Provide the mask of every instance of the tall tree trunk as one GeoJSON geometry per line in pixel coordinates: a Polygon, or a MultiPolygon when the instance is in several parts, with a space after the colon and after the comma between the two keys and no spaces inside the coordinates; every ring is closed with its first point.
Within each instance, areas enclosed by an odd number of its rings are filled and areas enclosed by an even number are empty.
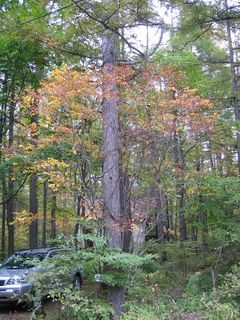
{"type": "Polygon", "coordinates": [[[122,248],[124,252],[130,252],[131,250],[132,231],[131,226],[132,228],[132,216],[131,212],[130,193],[130,185],[128,173],[123,169],[120,170],[121,175],[120,184],[120,194],[121,204],[122,222],[123,226],[122,243],[122,248]]]}
{"type": "MultiPolygon", "coordinates": [[[[8,253],[9,255],[13,253],[14,251],[14,229],[15,231],[14,224],[14,195],[13,197],[14,189],[14,181],[13,168],[10,168],[8,174],[8,199],[9,199],[7,203],[7,216],[8,236],[8,253]]],[[[14,134],[14,113],[15,107],[12,103],[10,106],[9,119],[9,148],[13,148],[14,134]]]]}
{"type": "Polygon", "coordinates": [[[157,234],[157,238],[158,242],[163,243],[165,240],[164,223],[163,212],[164,208],[162,196],[162,192],[158,190],[158,191],[155,192],[156,196],[156,211],[157,215],[156,220],[157,234]]]}
{"type": "MultiPolygon", "coordinates": [[[[2,261],[5,257],[6,251],[5,230],[6,232],[6,187],[5,172],[2,172],[1,176],[2,182],[2,221],[1,230],[2,230],[1,237],[1,255],[2,261]]],[[[1,113],[0,116],[0,163],[2,163],[2,156],[3,138],[3,131],[5,120],[3,115],[1,113]]],[[[4,107],[2,104],[2,111],[4,111],[4,107]]]]}
{"type": "Polygon", "coordinates": [[[32,174],[30,177],[30,216],[32,220],[30,225],[29,228],[29,247],[32,248],[37,248],[38,246],[38,220],[37,216],[38,212],[38,208],[37,189],[37,176],[36,174],[32,174]]]}
{"type": "Polygon", "coordinates": [[[182,143],[180,138],[178,135],[176,129],[174,132],[174,158],[176,169],[176,207],[179,218],[180,240],[181,241],[187,240],[187,234],[185,218],[185,210],[184,206],[185,206],[184,200],[185,194],[184,179],[183,172],[185,165],[182,147],[182,143]]]}
{"type": "Polygon", "coordinates": [[[75,225],[75,230],[74,232],[75,236],[78,236],[80,232],[80,225],[79,221],[81,212],[81,195],[77,193],[79,192],[77,190],[76,195],[76,206],[75,204],[76,210],[76,215],[77,221],[75,225]]]}
{"type": "Polygon", "coordinates": [[[48,181],[46,180],[44,181],[43,190],[43,214],[42,231],[42,245],[45,246],[46,246],[47,232],[46,228],[47,224],[47,204],[48,186],[48,181]]]}
{"type": "Polygon", "coordinates": [[[5,178],[3,178],[2,183],[2,218],[2,224],[1,245],[1,249],[2,257],[1,255],[2,260],[4,260],[6,253],[6,242],[5,238],[6,234],[6,185],[5,178]]]}
{"type": "MultiPolygon", "coordinates": [[[[205,251],[208,247],[207,239],[208,233],[207,212],[204,210],[203,205],[203,197],[201,193],[201,190],[199,190],[198,202],[199,216],[199,220],[201,224],[201,228],[202,244],[202,250],[205,251]]],[[[199,172],[201,171],[201,159],[198,159],[196,163],[196,171],[199,172]]],[[[200,183],[199,186],[200,188],[200,183]]]]}
{"type": "MultiPolygon", "coordinates": [[[[103,100],[103,171],[104,205],[104,215],[106,226],[106,234],[109,248],[114,249],[122,249],[121,224],[120,184],[119,163],[120,156],[119,149],[119,142],[118,113],[118,91],[115,82],[115,67],[117,63],[118,47],[117,48],[118,38],[115,33],[112,33],[106,30],[106,33],[103,37],[102,44],[104,81],[103,86],[104,94],[105,98],[103,100]]],[[[121,286],[108,286],[108,300],[112,305],[115,313],[115,317],[118,318],[123,313],[124,295],[124,288],[121,286]]],[[[102,0],[103,3],[107,4],[113,2],[108,0],[102,0]]]]}
{"type": "Polygon", "coordinates": [[[76,217],[77,221],[75,225],[74,236],[75,234],[76,240],[75,246],[76,244],[76,249],[78,249],[79,245],[83,247],[84,248],[92,247],[92,243],[91,241],[87,239],[83,239],[81,244],[77,238],[81,233],[84,234],[88,233],[88,231],[85,226],[81,226],[80,222],[80,218],[81,216],[84,217],[85,215],[85,205],[83,200],[83,196],[76,191],[76,217]]]}
{"type": "Polygon", "coordinates": [[[168,201],[169,218],[170,236],[170,240],[176,240],[177,238],[176,239],[175,224],[174,217],[173,202],[171,198],[169,198],[168,201]]]}
{"type": "Polygon", "coordinates": [[[170,230],[170,221],[169,208],[169,204],[168,197],[166,194],[164,198],[165,202],[165,219],[166,235],[166,240],[169,241],[171,236],[169,232],[170,230]]]}
{"type": "Polygon", "coordinates": [[[180,237],[180,241],[184,241],[187,240],[187,235],[185,217],[185,210],[184,208],[185,204],[184,202],[185,190],[182,182],[178,182],[177,185],[177,209],[179,213],[179,219],[180,237]]]}
{"type": "Polygon", "coordinates": [[[51,219],[51,238],[54,239],[56,238],[56,217],[57,205],[57,201],[56,194],[57,193],[53,192],[52,198],[52,202],[51,219]]]}
{"type": "MultiPolygon", "coordinates": [[[[30,216],[32,220],[32,221],[29,227],[29,244],[30,248],[37,248],[38,246],[38,209],[37,188],[37,175],[33,173],[30,177],[30,216]]],[[[39,101],[38,94],[37,90],[35,90],[33,99],[30,105],[31,109],[32,116],[31,117],[31,123],[37,125],[38,123],[38,105],[39,101]]],[[[37,144],[37,136],[38,132],[36,131],[37,132],[33,132],[31,136],[32,139],[32,143],[36,148],[37,144]]]]}
{"type": "MultiPolygon", "coordinates": [[[[238,95],[238,81],[235,63],[234,55],[234,51],[232,37],[231,27],[231,23],[229,19],[226,19],[227,38],[228,44],[229,56],[231,75],[232,92],[233,106],[234,110],[235,120],[237,124],[237,128],[239,127],[240,117],[240,109],[238,95]]],[[[237,130],[237,138],[236,136],[237,152],[238,171],[238,175],[240,178],[240,133],[238,129],[237,130]]],[[[228,0],[225,0],[225,8],[228,13],[229,11],[228,0]]]]}

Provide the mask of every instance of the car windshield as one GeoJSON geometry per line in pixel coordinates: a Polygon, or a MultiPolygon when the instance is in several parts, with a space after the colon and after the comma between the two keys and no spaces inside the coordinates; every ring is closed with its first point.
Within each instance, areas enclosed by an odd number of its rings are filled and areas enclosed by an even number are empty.
{"type": "Polygon", "coordinates": [[[46,254],[47,253],[17,253],[8,258],[8,259],[4,264],[3,262],[2,268],[11,269],[26,269],[34,267],[37,261],[41,261],[45,258],[46,254]]]}

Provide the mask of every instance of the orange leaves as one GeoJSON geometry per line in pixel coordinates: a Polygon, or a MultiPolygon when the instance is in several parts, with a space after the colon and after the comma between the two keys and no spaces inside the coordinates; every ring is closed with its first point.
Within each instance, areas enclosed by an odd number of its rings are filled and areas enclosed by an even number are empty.
{"type": "Polygon", "coordinates": [[[36,136],[38,131],[38,127],[36,122],[32,122],[29,126],[30,131],[31,135],[32,136],[36,136]]]}
{"type": "Polygon", "coordinates": [[[61,70],[55,69],[52,73],[51,78],[46,82],[42,82],[41,87],[42,87],[41,92],[42,96],[44,96],[46,100],[42,103],[46,102],[50,108],[55,109],[60,107],[63,105],[74,110],[80,109],[85,106],[88,99],[95,98],[96,87],[96,83],[93,76],[89,73],[79,73],[75,71],[68,70],[68,68],[64,65],[61,70]]]}
{"type": "Polygon", "coordinates": [[[98,99],[98,92],[95,71],[80,73],[76,71],[69,70],[67,66],[63,65],[61,69],[54,69],[48,81],[42,82],[40,91],[41,97],[41,111],[44,116],[43,118],[42,125],[52,132],[56,136],[58,136],[58,141],[68,138],[72,139],[71,143],[74,145],[79,134],[79,129],[88,121],[93,121],[99,118],[99,114],[96,107],[100,102],[98,99]]]}
{"type": "MultiPolygon", "coordinates": [[[[159,132],[163,135],[171,135],[174,130],[178,132],[184,131],[188,134],[192,134],[203,131],[208,132],[212,131],[213,129],[216,116],[212,117],[212,106],[209,100],[201,98],[197,93],[197,89],[187,88],[182,88],[182,82],[183,74],[172,70],[171,68],[160,69],[155,64],[147,67],[138,77],[136,81],[131,86],[126,89],[125,96],[128,100],[128,104],[132,107],[132,119],[137,126],[145,130],[151,130],[159,132]]],[[[131,115],[128,107],[129,117],[131,115]]]]}
{"type": "Polygon", "coordinates": [[[111,85],[113,84],[116,86],[126,87],[135,76],[136,76],[137,72],[133,68],[125,66],[120,66],[106,65],[101,71],[98,76],[100,80],[100,84],[101,83],[105,86],[111,85]]]}
{"type": "Polygon", "coordinates": [[[73,134],[73,130],[67,127],[59,125],[60,126],[56,126],[55,131],[60,133],[69,134],[73,134]]]}

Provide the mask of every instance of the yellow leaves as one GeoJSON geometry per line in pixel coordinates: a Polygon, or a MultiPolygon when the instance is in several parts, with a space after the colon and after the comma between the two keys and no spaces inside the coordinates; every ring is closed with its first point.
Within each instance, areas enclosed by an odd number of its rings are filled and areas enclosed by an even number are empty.
{"type": "MultiPolygon", "coordinates": [[[[15,226],[18,230],[23,231],[28,228],[31,223],[37,220],[37,221],[42,222],[43,220],[43,216],[42,212],[40,212],[36,214],[32,214],[28,211],[26,210],[22,210],[24,211],[16,212],[14,214],[14,221],[10,224],[15,226]]],[[[63,216],[62,216],[61,212],[57,212],[56,221],[56,225],[58,230],[61,231],[66,231],[66,228],[69,228],[71,230],[75,223],[75,221],[74,214],[70,215],[69,216],[69,212],[67,217],[63,216]]],[[[52,220],[51,218],[47,218],[47,224],[51,224],[52,220]]]]}
{"type": "Polygon", "coordinates": [[[75,147],[72,148],[72,153],[75,155],[77,155],[77,151],[75,147]]]}
{"type": "Polygon", "coordinates": [[[31,215],[28,211],[24,210],[20,212],[15,212],[15,217],[13,222],[12,223],[12,224],[17,225],[21,227],[25,227],[30,225],[33,221],[39,220],[39,214],[37,214],[31,215]]]}
{"type": "Polygon", "coordinates": [[[186,194],[191,196],[192,195],[198,194],[199,192],[197,188],[196,190],[196,186],[191,186],[193,187],[189,187],[186,191],[186,194]]]}
{"type": "Polygon", "coordinates": [[[24,156],[30,155],[35,152],[35,146],[31,145],[32,144],[27,144],[27,140],[26,142],[26,145],[22,145],[22,144],[18,146],[18,149],[19,153],[26,155],[24,156]]]}
{"type": "Polygon", "coordinates": [[[41,99],[40,105],[41,109],[41,113],[45,115],[45,123],[41,122],[45,127],[50,128],[60,136],[66,134],[73,135],[77,135],[78,133],[80,121],[95,120],[99,118],[95,105],[100,104],[96,78],[94,72],[87,72],[81,73],[70,70],[65,64],[59,69],[53,70],[51,76],[48,81],[42,82],[40,91],[41,99]]]}
{"type": "Polygon", "coordinates": [[[55,41],[47,40],[43,41],[49,46],[50,46],[50,47],[59,45],[59,43],[55,41]]]}
{"type": "Polygon", "coordinates": [[[39,161],[34,164],[34,165],[26,169],[23,171],[29,175],[36,174],[40,176],[42,176],[49,181],[49,187],[52,191],[56,192],[60,189],[66,186],[67,177],[67,173],[66,171],[69,166],[69,165],[63,162],[53,158],[49,158],[46,160],[39,161]]]}
{"type": "Polygon", "coordinates": [[[193,88],[195,89],[191,89],[188,87],[186,88],[185,88],[183,92],[189,96],[194,96],[198,93],[198,89],[193,88]]]}
{"type": "Polygon", "coordinates": [[[36,123],[37,122],[32,122],[29,126],[30,131],[32,136],[36,136],[37,135],[38,127],[36,123]]]}
{"type": "Polygon", "coordinates": [[[32,93],[32,91],[28,93],[29,94],[24,97],[20,106],[21,109],[28,108],[30,104],[32,98],[31,95],[28,95],[32,93]]]}
{"type": "Polygon", "coordinates": [[[20,106],[20,110],[27,112],[29,117],[34,117],[37,113],[38,115],[38,110],[40,98],[40,95],[38,90],[32,88],[28,88],[24,97],[22,98],[20,106]]]}
{"type": "Polygon", "coordinates": [[[55,169],[62,170],[63,170],[67,169],[69,165],[63,162],[53,158],[49,158],[46,160],[39,161],[35,164],[34,168],[39,172],[44,172],[46,173],[51,171],[55,169]]]}
{"type": "Polygon", "coordinates": [[[48,185],[50,189],[54,192],[58,192],[59,190],[60,189],[65,185],[66,181],[65,179],[61,174],[57,173],[52,173],[49,175],[50,181],[48,185]]]}

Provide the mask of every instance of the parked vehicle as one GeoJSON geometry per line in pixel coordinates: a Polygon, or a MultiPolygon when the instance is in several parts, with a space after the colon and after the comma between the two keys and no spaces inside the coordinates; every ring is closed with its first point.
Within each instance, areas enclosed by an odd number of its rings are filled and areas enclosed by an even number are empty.
{"type": "MultiPolygon", "coordinates": [[[[26,300],[29,294],[33,288],[36,277],[47,272],[45,268],[40,264],[41,260],[43,263],[47,260],[55,256],[57,257],[63,255],[70,254],[70,251],[65,250],[57,248],[43,248],[41,249],[34,249],[17,251],[7,259],[5,261],[0,267],[0,303],[8,302],[17,302],[20,300],[26,300]]],[[[80,290],[82,283],[82,275],[81,271],[75,269],[71,270],[70,274],[64,275],[64,281],[71,282],[72,288],[76,290],[80,290]]],[[[54,263],[53,266],[54,269],[54,263]]]]}

